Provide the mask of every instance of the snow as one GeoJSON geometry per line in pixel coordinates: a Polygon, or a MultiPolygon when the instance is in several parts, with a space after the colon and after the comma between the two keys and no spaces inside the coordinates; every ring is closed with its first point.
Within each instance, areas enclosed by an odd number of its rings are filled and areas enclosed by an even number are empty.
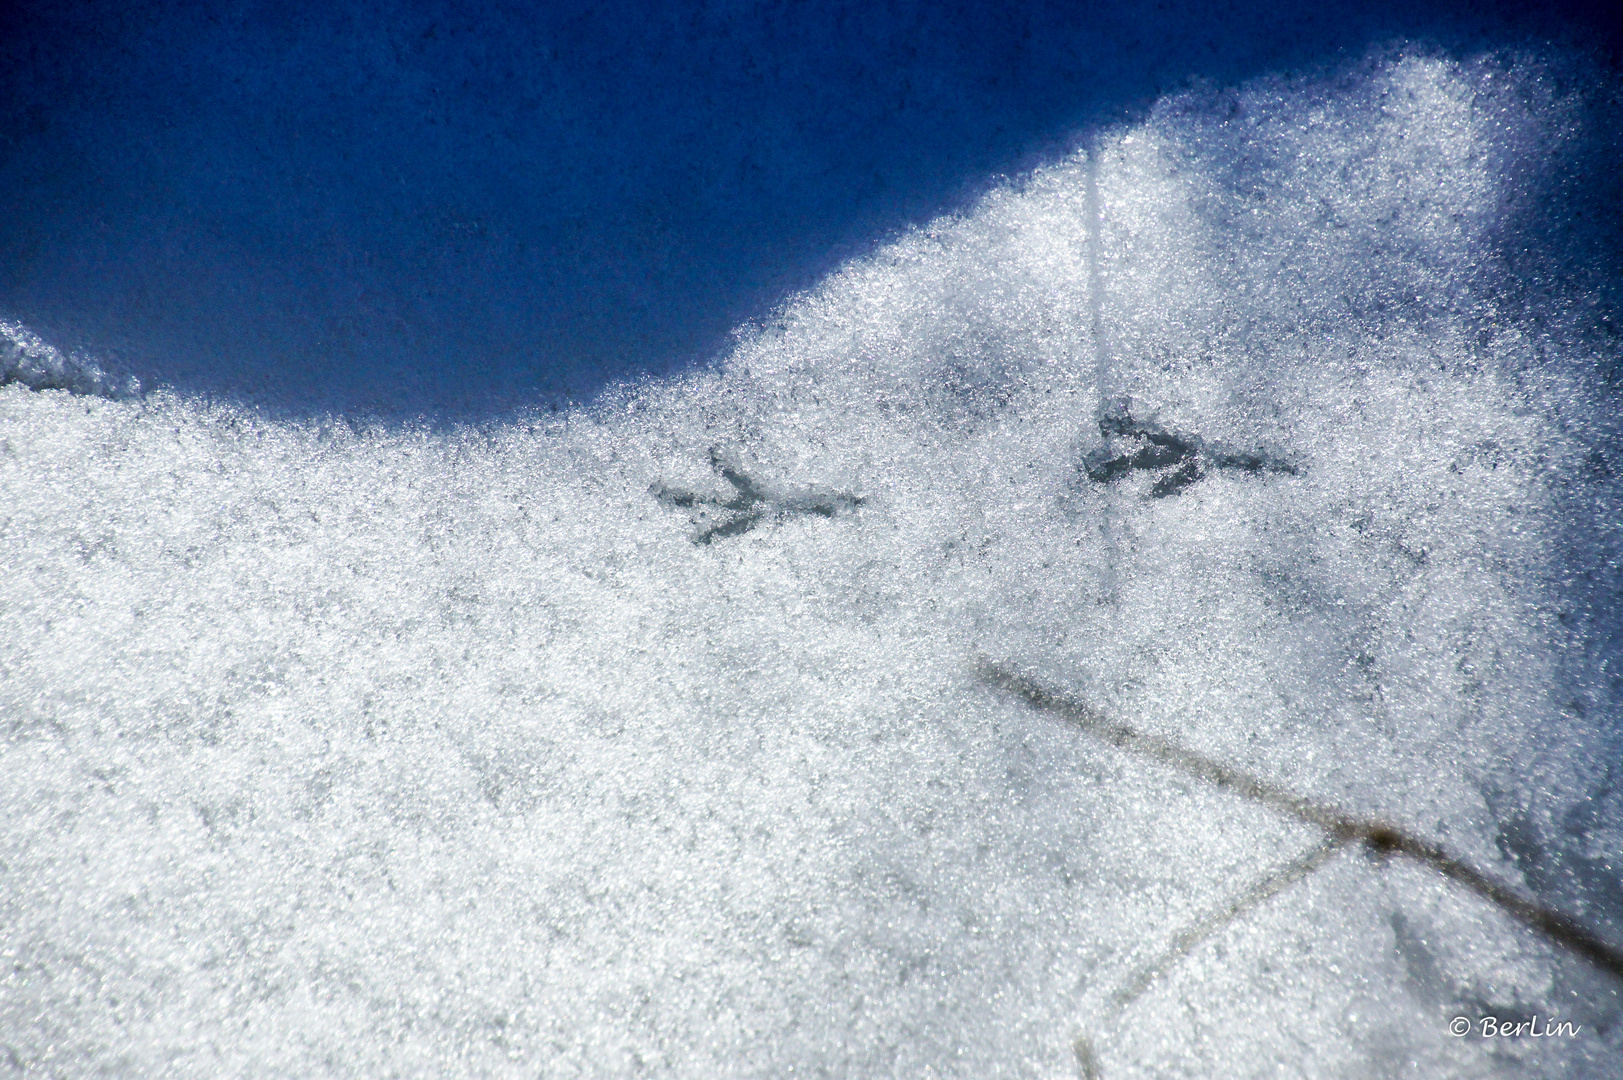
{"type": "MultiPolygon", "coordinates": [[[[1560,255],[1589,249],[1552,172],[1597,138],[1583,126],[1598,85],[1521,53],[1459,58],[1398,46],[1316,79],[1279,77],[1163,98],[1140,123],[1096,131],[1078,150],[842,268],[755,325],[716,366],[613,388],[591,405],[454,429],[282,418],[172,389],[117,395],[23,378],[0,388],[0,717],[1,1037],[13,1068],[44,1075],[1075,1076],[1081,1036],[1103,1076],[1619,1076],[1622,987],[1426,867],[1351,849],[1219,928],[1117,1010],[1110,997],[1192,925],[1322,841],[1314,828],[1073,731],[979,678],[978,657],[1009,665],[1114,717],[1350,813],[1393,821],[1622,941],[1618,592],[1623,471],[1606,292],[1560,255]],[[1449,1035],[1455,1015],[1572,1020],[1574,1037],[1500,1040],[1449,1035]]],[[[8,324],[11,353],[50,348],[8,324]]]]}

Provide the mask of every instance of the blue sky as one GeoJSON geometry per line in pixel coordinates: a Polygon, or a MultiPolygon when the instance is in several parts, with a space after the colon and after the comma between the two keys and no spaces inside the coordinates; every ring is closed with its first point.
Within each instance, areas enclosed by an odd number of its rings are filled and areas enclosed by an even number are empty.
{"type": "Polygon", "coordinates": [[[730,332],[856,253],[1062,151],[1078,135],[1192,79],[1229,84],[1263,72],[1315,68],[1395,37],[1459,49],[1556,36],[1616,47],[1615,29],[1579,3],[1525,16],[1493,4],[1232,2],[1049,3],[460,3],[294,4],[246,3],[22,3],[7,19],[0,51],[0,312],[162,383],[291,410],[477,416],[549,396],[588,397],[607,381],[706,360],[728,344],[730,332]]]}

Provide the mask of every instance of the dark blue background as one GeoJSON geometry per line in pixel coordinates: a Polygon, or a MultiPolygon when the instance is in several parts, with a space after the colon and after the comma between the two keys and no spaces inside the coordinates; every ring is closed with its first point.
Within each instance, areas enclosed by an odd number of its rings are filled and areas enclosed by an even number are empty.
{"type": "Polygon", "coordinates": [[[1553,38],[1614,51],[1619,37],[1599,7],[1374,2],[1356,5],[1275,0],[1101,4],[801,0],[778,3],[304,3],[214,0],[207,3],[34,3],[11,8],[0,31],[0,314],[26,321],[58,342],[110,355],[146,379],[306,414],[331,409],[472,418],[551,394],[585,398],[606,381],[713,357],[734,327],[886,234],[962,203],[999,174],[1031,167],[1089,125],[1121,117],[1193,77],[1226,84],[1264,72],[1317,66],[1399,36],[1457,49],[1553,38]]]}

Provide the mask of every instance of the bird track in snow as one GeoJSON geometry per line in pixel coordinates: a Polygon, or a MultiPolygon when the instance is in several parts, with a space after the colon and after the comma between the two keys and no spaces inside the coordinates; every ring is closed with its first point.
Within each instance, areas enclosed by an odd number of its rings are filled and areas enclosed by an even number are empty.
{"type": "Polygon", "coordinates": [[[674,488],[655,483],[649,491],[665,506],[693,511],[692,523],[698,528],[692,538],[695,544],[708,545],[717,540],[741,535],[770,520],[780,520],[788,516],[807,515],[834,518],[842,511],[862,506],[865,500],[861,496],[810,489],[798,492],[774,491],[746,473],[738,461],[714,446],[709,453],[711,466],[735,491],[728,497],[674,488]]]}
{"type": "Polygon", "coordinates": [[[1112,483],[1136,471],[1159,473],[1149,493],[1152,498],[1167,497],[1200,480],[1212,469],[1231,469],[1256,474],[1268,472],[1297,476],[1298,470],[1294,465],[1257,453],[1228,450],[1209,445],[1197,436],[1181,436],[1153,423],[1136,420],[1124,403],[1102,413],[1099,422],[1100,432],[1118,452],[1112,455],[1109,449],[1100,449],[1084,457],[1083,468],[1088,479],[1097,483],[1112,483]]]}

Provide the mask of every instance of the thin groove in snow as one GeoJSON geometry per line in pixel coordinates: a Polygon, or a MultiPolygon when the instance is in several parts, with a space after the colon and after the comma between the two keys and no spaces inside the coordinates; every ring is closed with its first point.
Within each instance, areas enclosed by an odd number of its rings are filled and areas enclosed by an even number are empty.
{"type": "MultiPolygon", "coordinates": [[[[1253,907],[1316,870],[1347,843],[1359,842],[1378,855],[1402,854],[1471,890],[1557,945],[1623,982],[1623,950],[1571,917],[1520,894],[1517,890],[1447,853],[1441,847],[1386,822],[1361,818],[1335,807],[1320,804],[1169,740],[1111,719],[1090,706],[1047,687],[1002,664],[980,658],[975,671],[982,682],[1056,716],[1116,748],[1155,761],[1326,831],[1326,843],[1264,880],[1228,907],[1205,917],[1179,935],[1164,955],[1133,976],[1112,999],[1116,1009],[1124,1007],[1159,975],[1209,935],[1253,907]]],[[[1082,1077],[1093,1080],[1101,1075],[1090,1044],[1082,1037],[1074,1043],[1082,1077]]]]}

